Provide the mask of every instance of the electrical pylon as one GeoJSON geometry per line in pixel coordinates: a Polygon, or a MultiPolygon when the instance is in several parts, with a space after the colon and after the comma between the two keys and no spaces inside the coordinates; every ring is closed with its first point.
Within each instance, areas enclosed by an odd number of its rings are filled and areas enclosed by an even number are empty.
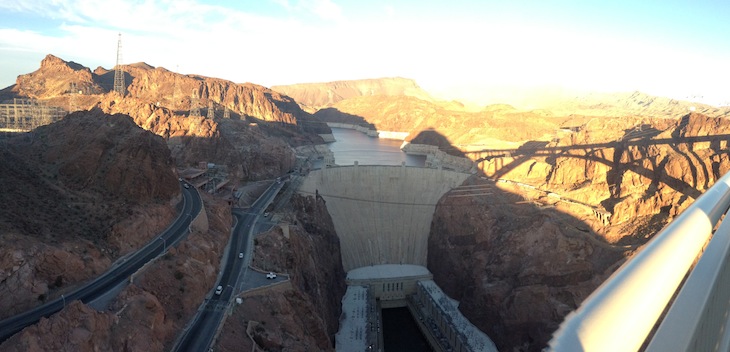
{"type": "Polygon", "coordinates": [[[122,69],[122,50],[121,33],[119,33],[118,37],[117,60],[115,68],[114,83],[113,90],[120,94],[123,97],[125,93],[124,71],[122,69]]]}

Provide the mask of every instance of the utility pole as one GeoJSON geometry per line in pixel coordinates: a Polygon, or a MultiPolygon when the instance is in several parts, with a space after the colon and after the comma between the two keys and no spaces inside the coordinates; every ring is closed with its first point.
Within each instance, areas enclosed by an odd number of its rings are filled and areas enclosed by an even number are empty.
{"type": "Polygon", "coordinates": [[[113,90],[118,93],[123,97],[125,93],[126,88],[124,80],[124,72],[121,65],[122,63],[122,51],[121,32],[118,36],[117,59],[115,69],[114,81],[114,85],[113,90]]]}

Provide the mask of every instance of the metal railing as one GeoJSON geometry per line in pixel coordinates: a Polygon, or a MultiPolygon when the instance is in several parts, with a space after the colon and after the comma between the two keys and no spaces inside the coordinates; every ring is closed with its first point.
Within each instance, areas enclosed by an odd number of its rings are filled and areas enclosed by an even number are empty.
{"type": "Polygon", "coordinates": [[[623,265],[582,303],[578,309],[570,314],[555,333],[546,351],[635,351],[640,349],[672,299],[697,257],[701,255],[648,345],[647,351],[669,351],[728,350],[730,336],[726,328],[730,313],[730,273],[726,260],[730,247],[730,222],[720,222],[730,206],[730,172],[720,179],[679,216],[654,237],[643,249],[623,265]]]}

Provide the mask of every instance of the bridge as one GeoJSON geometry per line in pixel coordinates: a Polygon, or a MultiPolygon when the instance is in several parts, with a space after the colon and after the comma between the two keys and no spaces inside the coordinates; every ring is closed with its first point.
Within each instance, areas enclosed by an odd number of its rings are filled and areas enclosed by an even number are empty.
{"type": "Polygon", "coordinates": [[[730,221],[723,221],[730,207],[730,172],[719,180],[678,217],[653,238],[643,249],[621,267],[583,302],[577,310],[568,315],[549,343],[548,351],[636,351],[645,346],[645,351],[730,351],[730,272],[727,259],[730,254],[730,221]]]}
{"type": "Polygon", "coordinates": [[[688,158],[693,158],[700,160],[699,156],[691,150],[678,146],[684,144],[707,148],[720,152],[727,150],[730,134],[695,136],[674,136],[670,138],[660,138],[626,139],[615,141],[577,145],[557,146],[546,146],[547,142],[543,142],[539,145],[535,143],[529,143],[522,147],[514,149],[486,149],[474,151],[467,151],[463,153],[477,164],[487,161],[495,160],[495,164],[484,172],[496,179],[501,178],[534,157],[546,157],[550,161],[554,163],[557,158],[572,158],[581,159],[606,165],[610,168],[607,179],[612,186],[612,196],[617,198],[621,197],[621,184],[623,172],[629,170],[649,179],[655,179],[659,173],[667,185],[675,190],[695,199],[702,193],[695,188],[700,186],[697,181],[699,172],[703,173],[706,188],[711,172],[716,180],[721,176],[717,169],[709,170],[704,167],[698,170],[696,166],[692,166],[690,170],[694,184],[690,185],[684,181],[666,174],[662,165],[645,165],[643,162],[649,154],[649,150],[652,146],[669,145],[672,149],[688,158]],[[635,147],[635,153],[629,153],[631,147],[635,147]]]}

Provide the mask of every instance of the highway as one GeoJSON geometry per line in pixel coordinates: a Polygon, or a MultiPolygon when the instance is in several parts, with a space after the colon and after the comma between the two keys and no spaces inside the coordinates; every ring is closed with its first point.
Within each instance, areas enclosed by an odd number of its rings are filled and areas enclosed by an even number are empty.
{"type": "Polygon", "coordinates": [[[37,322],[43,317],[48,317],[64,308],[67,303],[77,300],[87,303],[91,302],[103,295],[108,291],[121,284],[147,263],[165,252],[169,247],[174,245],[184,238],[187,233],[193,217],[198,214],[202,206],[202,199],[195,189],[181,187],[184,201],[182,209],[177,219],[161,234],[135,253],[117,261],[107,272],[73,291],[65,294],[61,297],[36,308],[6,319],[0,322],[0,342],[4,341],[24,328],[37,322]]]}
{"type": "Polygon", "coordinates": [[[267,189],[247,211],[234,210],[232,214],[236,217],[237,222],[229,241],[228,252],[223,258],[222,271],[219,282],[215,286],[222,286],[224,291],[219,295],[214,293],[205,301],[190,325],[173,349],[173,351],[206,351],[214,338],[230,300],[238,294],[239,279],[243,271],[247,270],[253,247],[251,234],[257,220],[267,206],[271,202],[282,187],[283,182],[276,182],[267,189]],[[243,258],[239,258],[239,253],[244,253],[243,258]]]}

